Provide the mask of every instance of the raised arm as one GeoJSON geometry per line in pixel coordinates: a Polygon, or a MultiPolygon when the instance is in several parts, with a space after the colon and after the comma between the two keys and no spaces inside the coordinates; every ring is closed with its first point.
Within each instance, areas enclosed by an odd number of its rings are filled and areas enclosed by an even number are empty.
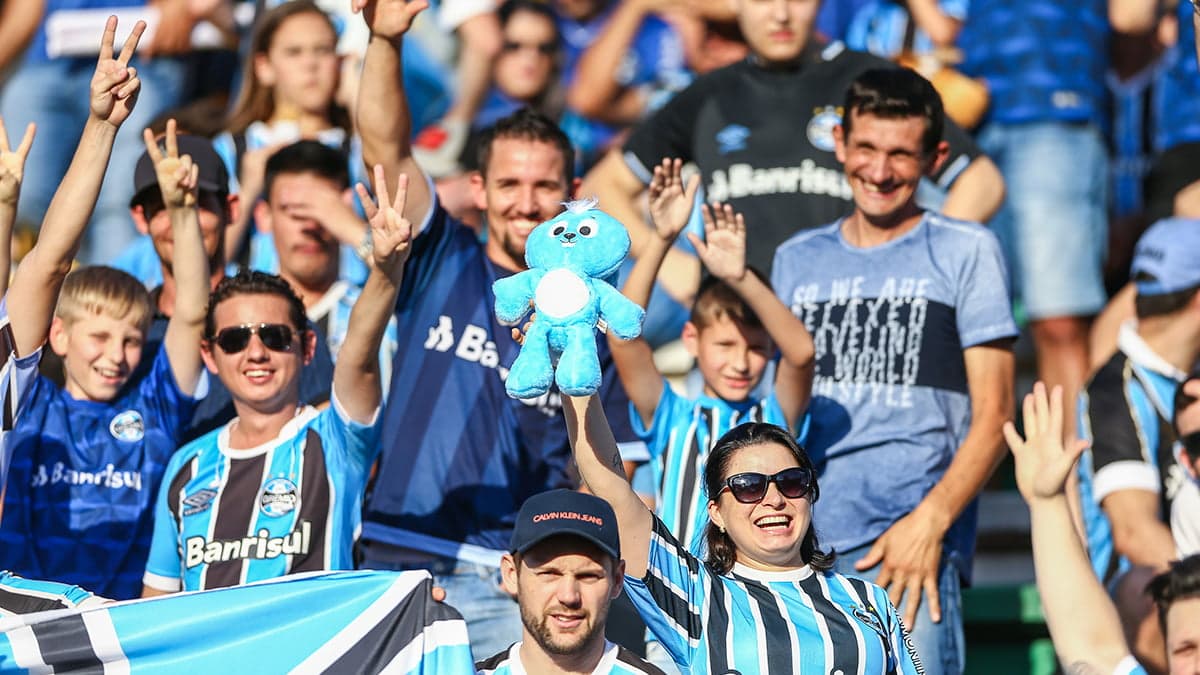
{"type": "MultiPolygon", "coordinates": [[[[658,272],[673,243],[688,222],[699,184],[699,176],[694,176],[685,187],[681,177],[682,160],[664,158],[661,164],[656,166],[649,189],[651,213],[654,228],[622,289],[624,295],[643,308],[647,307],[658,272]]],[[[664,386],[662,377],[654,364],[652,350],[643,337],[625,342],[610,334],[609,343],[614,362],[623,386],[630,400],[647,428],[651,424],[664,386]]]]}
{"type": "Polygon", "coordinates": [[[622,96],[629,90],[616,79],[644,20],[653,9],[654,0],[621,0],[600,33],[580,56],[575,77],[567,92],[567,105],[584,116],[615,124],[628,124],[640,118],[648,105],[644,95],[636,95],[631,102],[622,96]]]}
{"type": "Polygon", "coordinates": [[[705,241],[689,233],[689,237],[706,269],[733,289],[753,311],[782,354],[774,385],[776,397],[792,430],[809,403],[815,364],[815,347],[811,336],[802,322],[778,298],[768,284],[756,275],[748,272],[745,262],[746,231],[743,216],[734,212],[729,204],[702,207],[705,229],[705,241]]]}
{"type": "Polygon", "coordinates": [[[160,190],[171,223],[174,246],[173,267],[177,290],[174,310],[167,325],[163,341],[173,374],[181,391],[190,396],[195,392],[203,367],[200,350],[209,295],[209,265],[200,230],[198,210],[198,167],[188,155],[179,156],[175,120],[171,119],[167,124],[164,141],[165,149],[160,149],[150,129],[145,129],[143,135],[149,156],[153,160],[160,190]]]}
{"type": "Polygon", "coordinates": [[[907,6],[914,22],[925,32],[936,47],[953,47],[962,28],[962,21],[945,13],[939,5],[938,0],[907,0],[907,6]]]}
{"type": "Polygon", "coordinates": [[[646,574],[652,522],[651,513],[633,490],[626,478],[621,457],[600,401],[596,396],[584,397],[564,396],[564,411],[569,437],[574,453],[574,457],[583,481],[591,492],[611,505],[617,517],[622,555],[626,564],[626,576],[641,578],[646,574]]]}
{"type": "Polygon", "coordinates": [[[386,176],[406,175],[411,179],[402,216],[412,223],[422,223],[429,211],[433,198],[424,173],[412,157],[412,118],[403,87],[402,64],[402,40],[417,14],[428,6],[427,0],[353,0],[353,10],[362,12],[370,33],[359,87],[356,126],[362,140],[364,161],[368,167],[382,165],[386,176]]]}
{"type": "Polygon", "coordinates": [[[11,240],[16,217],[24,166],[35,134],[35,123],[28,124],[21,142],[15,150],[11,149],[8,142],[8,136],[2,119],[0,119],[0,296],[7,292],[9,279],[11,274],[11,240]]]}
{"type": "Polygon", "coordinates": [[[1015,461],[1017,485],[1031,512],[1032,545],[1037,585],[1044,615],[1056,651],[1067,673],[1112,673],[1121,662],[1130,656],[1116,610],[1091,568],[1085,550],[1075,534],[1064,488],[1066,481],[1087,442],[1078,441],[1063,449],[1062,387],[1055,387],[1048,398],[1044,384],[1038,382],[1023,403],[1023,416],[1026,438],[1022,439],[1011,422],[1004,424],[1004,433],[1015,461]]]}
{"type": "Polygon", "coordinates": [[[346,336],[334,368],[333,390],[337,400],[353,421],[367,425],[374,419],[382,397],[379,363],[379,356],[383,334],[394,309],[412,239],[411,223],[403,216],[409,184],[408,175],[398,175],[394,199],[390,199],[383,167],[377,164],[374,169],[374,182],[379,199],[378,204],[372,200],[362,184],[356,186],[370,222],[373,246],[373,265],[362,291],[352,310],[346,336]]]}
{"type": "Polygon", "coordinates": [[[147,24],[137,22],[116,59],[113,50],[117,25],[117,17],[109,17],[102,38],[98,63],[90,85],[90,110],[76,152],[44,216],[37,243],[25,257],[17,271],[9,291],[8,304],[10,316],[20,318],[12,323],[17,355],[29,354],[45,341],[61,287],[79,247],[85,227],[92,214],[109,160],[117,131],[133,109],[140,84],[136,70],[127,65],[147,24]]]}

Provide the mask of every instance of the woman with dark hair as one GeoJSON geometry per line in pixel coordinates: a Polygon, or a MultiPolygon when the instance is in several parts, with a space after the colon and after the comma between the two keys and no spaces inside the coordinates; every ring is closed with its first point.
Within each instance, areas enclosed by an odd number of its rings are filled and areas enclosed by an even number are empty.
{"type": "Polygon", "coordinates": [[[703,562],[692,555],[641,502],[624,477],[620,456],[600,403],[594,398],[568,398],[564,408],[577,466],[590,491],[609,502],[617,516],[626,567],[626,589],[644,621],[681,667],[696,675],[738,672],[744,675],[787,673],[919,673],[922,668],[894,607],[881,587],[832,572],[833,554],[821,551],[811,520],[812,505],[819,496],[815,467],[788,431],[770,424],[749,423],[736,427],[719,439],[708,458],[704,474],[710,521],[706,529],[707,557],[703,562]]]}

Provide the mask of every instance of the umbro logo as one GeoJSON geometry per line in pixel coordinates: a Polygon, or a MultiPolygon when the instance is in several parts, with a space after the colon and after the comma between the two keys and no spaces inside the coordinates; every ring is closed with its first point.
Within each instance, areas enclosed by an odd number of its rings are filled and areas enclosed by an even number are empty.
{"type": "Polygon", "coordinates": [[[205,511],[211,507],[211,505],[217,494],[217,490],[209,488],[204,488],[185,497],[182,501],[183,508],[182,516],[191,516],[205,511]]]}
{"type": "Polygon", "coordinates": [[[738,151],[745,150],[750,134],[750,130],[745,126],[736,124],[732,124],[725,127],[718,132],[715,137],[718,145],[718,152],[723,155],[738,151]]]}

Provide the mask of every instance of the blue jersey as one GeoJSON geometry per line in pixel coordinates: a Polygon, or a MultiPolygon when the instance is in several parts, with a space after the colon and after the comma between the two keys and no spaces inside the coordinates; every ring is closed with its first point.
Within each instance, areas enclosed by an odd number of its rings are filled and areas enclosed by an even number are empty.
{"type": "Polygon", "coordinates": [[[734,671],[746,675],[857,673],[868,675],[891,673],[914,675],[925,672],[901,621],[884,590],[868,582],[829,571],[818,572],[807,566],[785,572],[764,572],[736,563],[729,574],[719,575],[681,546],[655,517],[649,545],[649,566],[644,579],[625,578],[625,589],[649,629],[680,665],[693,675],[720,675],[734,671]]]}
{"type": "MultiPolygon", "coordinates": [[[[869,248],[852,247],[842,236],[840,222],[794,236],[776,251],[772,284],[781,300],[803,321],[813,338],[816,355],[807,449],[819,472],[822,492],[836,497],[817,501],[813,518],[824,544],[840,552],[866,545],[915,508],[943,475],[967,434],[972,414],[963,349],[1018,334],[1011,314],[1006,266],[996,237],[982,226],[927,212],[912,230],[887,243],[869,248]]],[[[975,504],[970,505],[946,534],[946,551],[957,557],[961,573],[969,577],[975,538],[975,504]]]]}
{"type": "Polygon", "coordinates": [[[145,585],[164,591],[196,590],[226,587],[305,571],[353,569],[352,547],[361,524],[361,505],[369,471],[379,449],[378,413],[373,424],[361,425],[348,419],[335,398],[324,412],[305,406],[281,430],[277,438],[253,449],[231,449],[228,445],[230,425],[189,444],[172,457],[157,500],[153,543],[146,566],[145,585]]]}
{"type": "MultiPolygon", "coordinates": [[[[845,39],[846,45],[852,49],[869,52],[885,58],[895,58],[906,50],[918,54],[932,53],[937,48],[923,29],[916,27],[906,6],[891,0],[871,0],[856,12],[849,26],[845,39]],[[914,23],[911,44],[905,44],[910,22],[914,23]]],[[[938,9],[942,14],[959,21],[966,20],[969,0],[938,0],[938,9]]]]}
{"type": "Polygon", "coordinates": [[[650,463],[656,488],[656,511],[670,532],[679,540],[689,544],[690,550],[699,554],[708,517],[703,475],[707,456],[718,439],[732,428],[744,422],[765,422],[788,428],[792,425],[785,417],[773,393],[765,400],[750,399],[736,404],[708,396],[690,400],[677,395],[665,381],[651,426],[643,429],[640,414],[631,406],[630,413],[634,428],[646,441],[651,459],[650,463]]]}
{"type": "MultiPolygon", "coordinates": [[[[436,203],[422,226],[406,266],[397,306],[397,355],[383,425],[384,448],[364,524],[363,538],[495,566],[508,546],[517,511],[528,496],[550,489],[575,486],[570,474],[571,454],[557,389],[535,400],[513,400],[505,392],[504,379],[519,350],[509,328],[495,320],[492,283],[511,273],[494,266],[471,230],[448,216],[436,203]]],[[[628,400],[617,379],[604,338],[598,341],[604,379],[599,391],[618,442],[638,442],[628,423],[628,400]]]]}
{"type": "Polygon", "coordinates": [[[1156,111],[1161,122],[1154,131],[1156,148],[1165,150],[1183,143],[1200,141],[1200,69],[1197,64],[1195,48],[1195,29],[1193,23],[1193,8],[1190,2],[1179,2],[1177,9],[1179,35],[1175,44],[1164,56],[1165,73],[1161,82],[1161,94],[1156,111]]]}
{"type": "Polygon", "coordinates": [[[1048,121],[1077,122],[1104,120],[1107,113],[1105,84],[1109,31],[1106,3],[1102,0],[1065,1],[1061,0],[1034,0],[1018,3],[1007,0],[972,0],[969,15],[957,42],[964,52],[963,73],[986,80],[992,98],[987,120],[1008,123],[1044,122],[1048,121]]]}
{"type": "Polygon", "coordinates": [[[81,586],[109,598],[126,599],[141,596],[141,580],[152,534],[154,497],[170,456],[176,448],[194,403],[176,384],[165,350],[160,350],[147,377],[126,387],[114,402],[77,401],[46,378],[38,377],[30,391],[28,405],[8,439],[13,455],[0,532],[0,566],[30,578],[50,579],[81,586]]]}
{"type": "Polygon", "coordinates": [[[398,675],[456,675],[474,672],[465,622],[454,608],[431,598],[432,580],[426,571],[402,572],[331,572],[296,575],[257,584],[58,612],[30,614],[0,620],[0,673],[51,672],[133,673],[139,675],[174,675],[178,673],[394,673],[398,675]]]}
{"type": "MultiPolygon", "coordinates": [[[[603,655],[597,665],[592,671],[592,675],[663,675],[663,671],[640,658],[625,648],[606,641],[603,655]]],[[[527,675],[528,672],[521,661],[519,652],[522,642],[514,644],[508,649],[475,664],[477,675],[527,675]]]]}
{"type": "Polygon", "coordinates": [[[1106,497],[1117,491],[1138,490],[1159,496],[1159,519],[1168,523],[1172,502],[1182,485],[1188,480],[1173,454],[1176,435],[1172,422],[1173,403],[1176,390],[1187,376],[1157,355],[1137,334],[1131,324],[1126,324],[1119,333],[1117,353],[1093,375],[1080,395],[1078,410],[1080,436],[1090,441],[1090,447],[1082,456],[1079,465],[1081,503],[1088,541],[1089,556],[1098,577],[1107,582],[1129,568],[1130,562],[1114,550],[1111,525],[1101,505],[1106,497]]]}
{"type": "Polygon", "coordinates": [[[1160,108],[1166,61],[1161,58],[1132,76],[1122,80],[1113,72],[1108,72],[1107,81],[1111,99],[1112,119],[1110,146],[1112,153],[1110,165],[1111,176],[1110,191],[1112,196],[1111,214],[1117,217],[1135,216],[1142,213],[1145,207],[1143,185],[1153,157],[1163,149],[1155,144],[1159,129],[1165,123],[1175,123],[1172,118],[1163,116],[1160,108]]]}
{"type": "Polygon", "coordinates": [[[102,604],[107,601],[79,587],[55,582],[25,579],[0,569],[0,619],[16,615],[79,607],[86,607],[102,604]]]}

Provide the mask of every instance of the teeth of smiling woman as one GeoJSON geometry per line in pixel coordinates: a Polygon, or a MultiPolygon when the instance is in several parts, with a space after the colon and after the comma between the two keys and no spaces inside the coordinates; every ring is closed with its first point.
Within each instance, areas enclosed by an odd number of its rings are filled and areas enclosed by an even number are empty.
{"type": "Polygon", "coordinates": [[[262,377],[268,375],[270,371],[262,370],[250,370],[245,372],[248,377],[262,377]]]}
{"type": "Polygon", "coordinates": [[[785,516],[766,516],[755,521],[755,524],[760,527],[769,527],[786,526],[789,522],[789,518],[785,516]]]}

